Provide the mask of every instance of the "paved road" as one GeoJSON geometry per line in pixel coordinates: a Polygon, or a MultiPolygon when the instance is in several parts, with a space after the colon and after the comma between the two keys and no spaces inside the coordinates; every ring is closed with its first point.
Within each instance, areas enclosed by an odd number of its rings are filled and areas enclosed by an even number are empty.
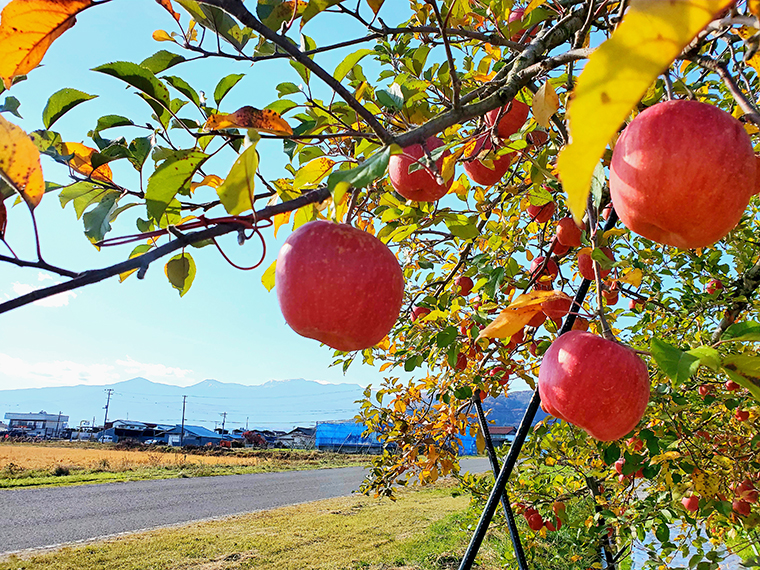
{"type": "MultiPolygon", "coordinates": [[[[364,476],[362,467],[179,479],[169,479],[50,488],[0,491],[0,555],[21,550],[41,548],[174,524],[263,510],[289,505],[348,495],[358,488],[364,476]]],[[[462,460],[463,469],[479,472],[489,469],[486,458],[462,460]]]]}

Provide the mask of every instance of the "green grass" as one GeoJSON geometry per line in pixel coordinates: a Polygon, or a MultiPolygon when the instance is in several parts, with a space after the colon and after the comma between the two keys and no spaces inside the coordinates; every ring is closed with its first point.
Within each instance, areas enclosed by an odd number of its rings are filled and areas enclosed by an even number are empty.
{"type": "MultiPolygon", "coordinates": [[[[397,502],[358,496],[327,500],[215,521],[157,530],[22,558],[14,556],[0,562],[0,570],[106,570],[217,570],[240,569],[273,570],[441,570],[455,568],[469,538],[469,531],[458,528],[469,499],[445,486],[433,489],[401,491],[397,502]]],[[[496,559],[487,544],[478,570],[494,570],[501,567],[491,561],[496,559]]]]}

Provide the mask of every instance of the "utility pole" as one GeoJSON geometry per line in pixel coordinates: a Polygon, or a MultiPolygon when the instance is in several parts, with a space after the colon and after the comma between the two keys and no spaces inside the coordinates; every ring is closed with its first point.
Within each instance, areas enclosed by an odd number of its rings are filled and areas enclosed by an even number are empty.
{"type": "Polygon", "coordinates": [[[248,423],[249,417],[246,417],[246,431],[248,431],[249,427],[248,428],[248,423]]]}
{"type": "Polygon", "coordinates": [[[105,406],[104,405],[105,413],[103,430],[105,430],[107,421],[109,405],[110,405],[110,400],[112,393],[116,390],[112,389],[107,389],[103,390],[107,393],[107,402],[105,406]]]}
{"type": "Polygon", "coordinates": [[[183,447],[184,434],[185,412],[186,398],[188,397],[185,395],[183,395],[183,399],[182,418],[181,430],[180,447],[183,447]]]}
{"type": "Polygon", "coordinates": [[[224,433],[225,424],[226,420],[227,412],[225,412],[220,414],[223,418],[221,432],[222,436],[224,433]]]}

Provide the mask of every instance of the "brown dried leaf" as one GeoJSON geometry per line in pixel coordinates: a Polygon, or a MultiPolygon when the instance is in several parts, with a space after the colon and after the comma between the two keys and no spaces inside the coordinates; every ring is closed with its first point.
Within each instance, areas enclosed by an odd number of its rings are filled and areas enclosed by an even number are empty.
{"type": "Polygon", "coordinates": [[[3,10],[0,19],[0,75],[6,88],[10,88],[15,77],[26,74],[37,66],[54,40],[75,24],[77,14],[93,4],[93,0],[12,0],[3,10]]]}
{"type": "Polygon", "coordinates": [[[205,130],[218,130],[230,128],[242,128],[253,129],[273,134],[284,135],[292,135],[293,131],[289,124],[275,111],[268,109],[260,110],[250,106],[245,106],[230,114],[219,114],[213,115],[209,118],[204,126],[205,130]]]}
{"type": "Polygon", "coordinates": [[[7,224],[7,211],[3,201],[0,201],[0,239],[4,239],[5,231],[7,224]]]}
{"type": "Polygon", "coordinates": [[[0,114],[0,176],[17,190],[32,210],[40,201],[44,193],[45,186],[40,161],[39,151],[32,141],[21,128],[7,121],[0,114]]]}
{"type": "Polygon", "coordinates": [[[561,291],[555,290],[551,291],[533,291],[519,296],[505,309],[479,334],[478,338],[507,338],[512,336],[522,329],[534,316],[542,311],[541,303],[562,299],[570,299],[570,297],[561,291]]]}

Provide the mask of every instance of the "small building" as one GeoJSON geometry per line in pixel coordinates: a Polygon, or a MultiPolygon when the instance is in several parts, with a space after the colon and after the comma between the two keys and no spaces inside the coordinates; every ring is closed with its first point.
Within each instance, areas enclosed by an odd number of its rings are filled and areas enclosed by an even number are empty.
{"type": "Polygon", "coordinates": [[[315,445],[317,449],[324,451],[331,451],[349,453],[379,453],[383,446],[378,440],[376,434],[370,434],[369,438],[362,435],[365,430],[364,425],[353,421],[346,421],[342,422],[317,422],[315,437],[315,445]]]}
{"type": "Polygon", "coordinates": [[[182,426],[177,425],[172,428],[165,431],[161,435],[170,446],[205,446],[209,443],[214,446],[218,446],[223,439],[223,436],[204,427],[184,425],[184,436],[182,426]]]}
{"type": "Polygon", "coordinates": [[[512,426],[493,426],[489,425],[489,430],[494,446],[498,447],[502,445],[506,442],[513,442],[517,429],[512,426]]]}
{"type": "Polygon", "coordinates": [[[284,447],[294,449],[313,449],[315,446],[315,440],[316,428],[295,427],[292,431],[277,438],[276,443],[277,447],[284,447]]]}
{"type": "Polygon", "coordinates": [[[37,437],[50,438],[59,437],[67,425],[69,417],[61,414],[48,414],[44,411],[37,413],[5,413],[5,419],[9,421],[8,427],[9,431],[20,432],[29,437],[37,437]]]}
{"type": "Polygon", "coordinates": [[[97,440],[104,440],[115,443],[120,441],[131,440],[143,443],[147,441],[161,439],[163,433],[172,428],[172,425],[139,422],[132,420],[116,420],[106,424],[105,429],[99,431],[94,438],[97,440]]]}

